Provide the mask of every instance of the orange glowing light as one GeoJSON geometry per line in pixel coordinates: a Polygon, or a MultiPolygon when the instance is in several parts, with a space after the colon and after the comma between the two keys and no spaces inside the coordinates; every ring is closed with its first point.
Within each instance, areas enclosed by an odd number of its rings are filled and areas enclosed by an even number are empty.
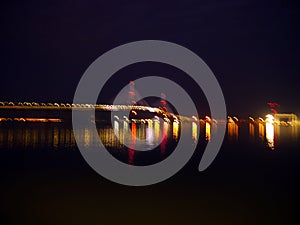
{"type": "Polygon", "coordinates": [[[209,141],[210,141],[211,135],[211,126],[209,122],[206,122],[205,124],[205,128],[206,140],[209,141]]]}

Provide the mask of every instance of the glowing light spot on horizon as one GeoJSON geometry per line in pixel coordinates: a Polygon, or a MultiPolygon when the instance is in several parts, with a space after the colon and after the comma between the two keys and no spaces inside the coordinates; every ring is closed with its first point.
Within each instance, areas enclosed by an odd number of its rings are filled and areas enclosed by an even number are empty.
{"type": "Polygon", "coordinates": [[[211,118],[209,116],[205,116],[206,121],[211,122],[211,118]]]}

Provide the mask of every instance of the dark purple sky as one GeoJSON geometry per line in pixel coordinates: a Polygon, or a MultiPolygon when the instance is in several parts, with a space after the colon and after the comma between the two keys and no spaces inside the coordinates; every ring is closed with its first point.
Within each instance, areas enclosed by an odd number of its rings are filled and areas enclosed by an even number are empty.
{"type": "MultiPolygon", "coordinates": [[[[90,64],[103,53],[121,44],[133,41],[148,39],[156,39],[174,42],[190,49],[200,56],[210,67],[215,74],[223,90],[229,113],[245,115],[250,114],[260,114],[266,111],[268,101],[275,101],[281,104],[282,111],[289,111],[300,112],[300,82],[299,71],[300,55],[299,33],[300,9],[297,1],[250,1],[240,0],[218,1],[181,1],[177,4],[172,1],[131,1],[26,1],[2,3],[0,8],[1,28],[0,44],[1,48],[1,81],[0,100],[23,101],[38,101],[71,102],[79,79],[90,64]]],[[[135,77],[134,71],[128,71],[128,80],[135,77]]],[[[137,72],[141,75],[143,67],[139,66],[137,72]]],[[[118,85],[111,88],[118,90],[122,82],[118,85]]],[[[192,92],[194,87],[191,83],[192,92]]]]}

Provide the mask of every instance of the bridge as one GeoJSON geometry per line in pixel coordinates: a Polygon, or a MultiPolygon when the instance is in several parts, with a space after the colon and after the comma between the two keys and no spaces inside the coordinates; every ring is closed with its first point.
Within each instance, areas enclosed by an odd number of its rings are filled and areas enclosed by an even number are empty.
{"type": "MultiPolygon", "coordinates": [[[[104,112],[124,112],[126,111],[130,113],[131,117],[136,118],[140,118],[141,116],[152,117],[157,116],[162,118],[166,118],[171,121],[178,120],[185,120],[190,119],[187,117],[179,116],[156,107],[145,106],[131,105],[118,105],[96,104],[80,104],[58,103],[48,103],[26,102],[0,102],[0,121],[8,121],[12,120],[27,121],[33,121],[32,118],[35,118],[37,122],[51,122],[58,121],[56,122],[71,121],[71,114],[72,110],[87,111],[94,110],[97,118],[98,114],[102,112],[102,117],[104,112]]],[[[107,114],[103,117],[109,120],[110,116],[107,114]]]]}
{"type": "Polygon", "coordinates": [[[12,120],[32,122],[34,117],[37,122],[49,122],[58,121],[62,122],[71,121],[72,116],[71,114],[72,110],[84,111],[95,110],[95,121],[98,122],[100,117],[103,123],[105,121],[110,121],[111,113],[125,112],[129,112],[130,117],[133,119],[140,119],[152,118],[156,116],[167,121],[193,122],[197,121],[203,122],[206,120],[209,122],[213,121],[207,116],[204,120],[200,120],[194,115],[185,116],[183,115],[176,115],[168,110],[168,105],[165,93],[161,93],[161,99],[158,107],[147,106],[148,104],[143,100],[137,102],[137,99],[141,99],[138,91],[136,90],[134,81],[130,81],[128,93],[123,102],[127,104],[119,105],[97,104],[86,104],[64,103],[43,103],[24,101],[26,102],[0,102],[0,121],[8,121],[12,120]]]}

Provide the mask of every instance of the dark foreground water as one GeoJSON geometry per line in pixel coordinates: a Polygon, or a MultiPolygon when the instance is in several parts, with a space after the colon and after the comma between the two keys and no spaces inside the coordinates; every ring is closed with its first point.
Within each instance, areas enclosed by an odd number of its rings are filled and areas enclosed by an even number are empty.
{"type": "MultiPolygon", "coordinates": [[[[77,149],[71,126],[60,123],[11,123],[0,123],[0,224],[152,224],[297,224],[299,204],[300,139],[299,141],[298,127],[280,126],[271,127],[263,124],[228,124],[228,130],[222,147],[216,159],[208,169],[200,173],[197,169],[206,143],[209,139],[209,132],[203,124],[201,128],[189,124],[185,125],[183,135],[187,135],[198,144],[195,154],[185,167],[173,177],[159,184],[142,187],[135,187],[120,185],[104,179],[88,166],[77,149]]],[[[140,154],[123,146],[115,136],[112,128],[105,126],[99,127],[99,136],[110,152],[121,161],[136,165],[147,165],[162,160],[170,155],[181,135],[173,125],[153,124],[150,128],[142,124],[136,124],[133,130],[123,124],[114,125],[121,138],[128,138],[132,140],[136,137],[144,141],[149,148],[160,142],[159,136],[164,135],[161,145],[148,153],[140,154]],[[133,135],[128,137],[124,133],[128,131],[133,135]]],[[[95,138],[88,131],[83,129],[80,141],[87,146],[93,145],[95,138]]]]}

